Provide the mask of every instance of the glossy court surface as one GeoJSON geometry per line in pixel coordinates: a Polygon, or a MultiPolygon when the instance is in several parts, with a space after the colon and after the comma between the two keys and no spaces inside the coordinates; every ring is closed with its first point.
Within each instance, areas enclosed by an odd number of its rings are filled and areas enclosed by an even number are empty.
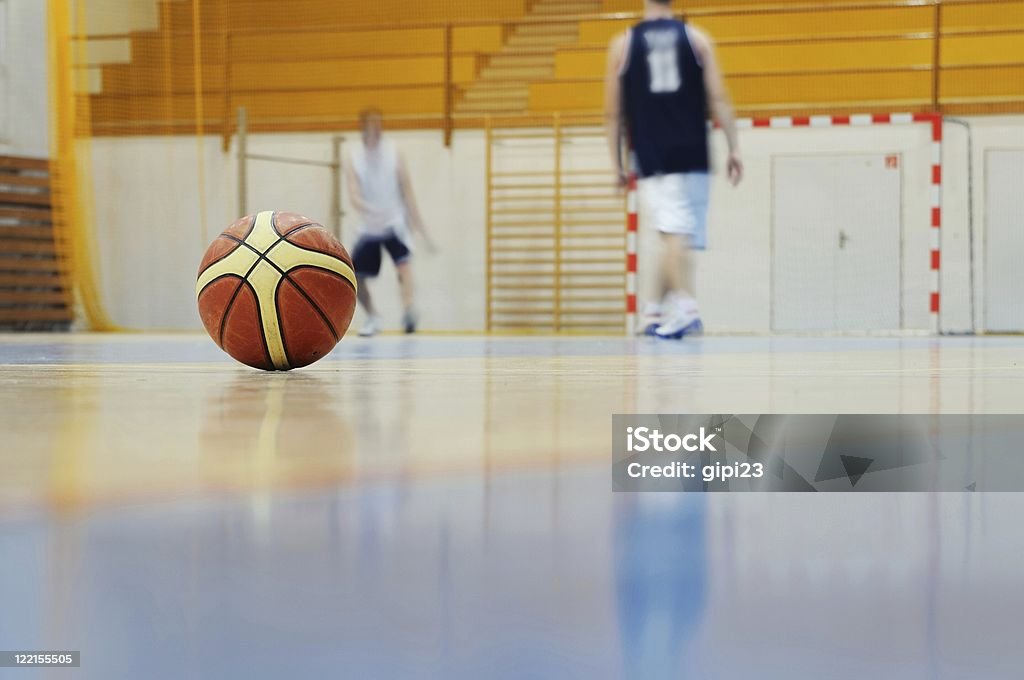
{"type": "Polygon", "coordinates": [[[685,343],[614,339],[347,338],[326,361],[292,374],[264,374],[235,364],[201,336],[84,336],[0,336],[0,416],[3,438],[0,483],[0,649],[81,649],[82,668],[47,671],[0,669],[0,678],[59,677],[118,678],[493,678],[1020,678],[1023,672],[1024,495],[1010,494],[707,495],[611,493],[610,414],[627,412],[816,413],[1024,413],[1024,340],[1012,338],[711,338],[685,343]]]}

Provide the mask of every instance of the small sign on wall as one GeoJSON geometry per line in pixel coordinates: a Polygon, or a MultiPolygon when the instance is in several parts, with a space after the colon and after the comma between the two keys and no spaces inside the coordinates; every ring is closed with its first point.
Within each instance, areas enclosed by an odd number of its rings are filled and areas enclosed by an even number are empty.
{"type": "Polygon", "coordinates": [[[899,154],[891,154],[886,156],[885,163],[885,167],[888,169],[899,169],[899,154]]]}

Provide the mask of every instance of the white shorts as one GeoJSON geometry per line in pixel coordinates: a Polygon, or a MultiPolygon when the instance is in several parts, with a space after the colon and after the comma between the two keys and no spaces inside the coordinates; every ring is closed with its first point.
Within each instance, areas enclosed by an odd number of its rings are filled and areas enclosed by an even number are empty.
{"type": "Polygon", "coordinates": [[[706,247],[706,234],[710,181],[710,173],[702,172],[659,175],[639,180],[638,189],[641,217],[657,230],[664,233],[685,235],[690,237],[690,247],[701,250],[706,247]]]}

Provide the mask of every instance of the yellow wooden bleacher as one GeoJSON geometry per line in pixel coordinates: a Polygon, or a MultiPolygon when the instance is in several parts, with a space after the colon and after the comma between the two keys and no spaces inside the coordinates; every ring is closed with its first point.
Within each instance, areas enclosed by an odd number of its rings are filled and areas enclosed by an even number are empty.
{"type": "MultiPolygon", "coordinates": [[[[866,109],[904,108],[923,109],[933,105],[933,83],[935,7],[909,4],[874,7],[859,2],[857,7],[808,12],[793,8],[799,2],[760,2],[737,0],[710,3],[691,1],[683,3],[693,16],[690,21],[715,37],[719,57],[738,108],[750,112],[843,108],[860,103],[866,109]],[[740,8],[771,5],[775,12],[704,14],[709,6],[740,8]]],[[[938,104],[985,110],[986,105],[1015,101],[1024,108],[1024,3],[1019,2],[951,3],[942,7],[938,104]]],[[[610,38],[630,26],[636,19],[596,20],[581,21],[579,44],[558,51],[554,79],[530,85],[530,109],[534,111],[591,110],[601,107],[606,48],[610,38]]],[[[633,0],[603,0],[603,10],[610,13],[636,9],[633,0]]]]}
{"type": "MultiPolygon", "coordinates": [[[[246,106],[254,129],[329,129],[347,124],[365,106],[381,106],[393,119],[417,126],[439,126],[456,101],[487,73],[487,87],[500,87],[488,65],[522,48],[505,45],[515,26],[543,32],[539,20],[563,25],[567,19],[529,13],[540,0],[423,0],[414,6],[397,0],[369,3],[328,0],[224,0],[200,6],[200,77],[204,124],[229,130],[236,108],[246,106]]],[[[937,18],[934,5],[874,0],[811,5],[805,0],[688,0],[682,4],[694,24],[712,34],[736,104],[742,113],[837,110],[850,108],[927,110],[939,105],[951,111],[1024,110],[1024,3],[1019,0],[945,0],[940,12],[941,38],[938,52],[932,36],[937,18]],[[933,72],[937,55],[940,67],[937,94],[933,72]]],[[[190,1],[159,0],[160,28],[130,33],[130,59],[90,66],[92,129],[95,134],[138,134],[192,131],[196,108],[195,19],[190,1]]],[[[636,20],[587,15],[559,46],[538,48],[553,57],[554,69],[508,86],[523,90],[523,113],[600,110],[608,40],[636,20]]],[[[637,12],[640,0],[603,0],[592,5],[607,13],[637,12]]],[[[482,124],[471,118],[459,121],[464,125],[482,124]]]]}
{"type": "MultiPolygon", "coordinates": [[[[318,119],[321,127],[336,126],[367,106],[380,106],[395,118],[441,115],[445,109],[445,81],[458,86],[474,81],[483,56],[500,50],[506,30],[495,19],[523,16],[528,0],[470,0],[457,6],[446,0],[424,0],[415,4],[385,0],[373,3],[352,3],[329,0],[229,0],[202,6],[199,36],[201,103],[207,123],[228,124],[238,107],[247,106],[254,129],[279,127],[293,116],[301,129],[318,119]],[[471,21],[475,15],[482,20],[446,30],[445,21],[471,21]],[[452,55],[449,63],[445,56],[450,41],[452,55]]],[[[131,57],[127,62],[95,65],[90,95],[92,130],[95,134],[143,134],[188,131],[196,109],[196,43],[191,2],[163,0],[159,3],[160,29],[130,33],[131,57]]],[[[96,43],[124,37],[103,35],[96,43]]]]}

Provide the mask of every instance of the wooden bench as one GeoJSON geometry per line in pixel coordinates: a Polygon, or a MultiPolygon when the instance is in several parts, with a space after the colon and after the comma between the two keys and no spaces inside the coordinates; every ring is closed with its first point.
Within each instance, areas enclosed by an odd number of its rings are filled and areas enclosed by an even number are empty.
{"type": "Polygon", "coordinates": [[[49,162],[44,159],[0,156],[0,330],[67,330],[73,317],[69,292],[66,287],[65,261],[61,254],[63,244],[58,241],[52,222],[49,170],[49,162]]]}

